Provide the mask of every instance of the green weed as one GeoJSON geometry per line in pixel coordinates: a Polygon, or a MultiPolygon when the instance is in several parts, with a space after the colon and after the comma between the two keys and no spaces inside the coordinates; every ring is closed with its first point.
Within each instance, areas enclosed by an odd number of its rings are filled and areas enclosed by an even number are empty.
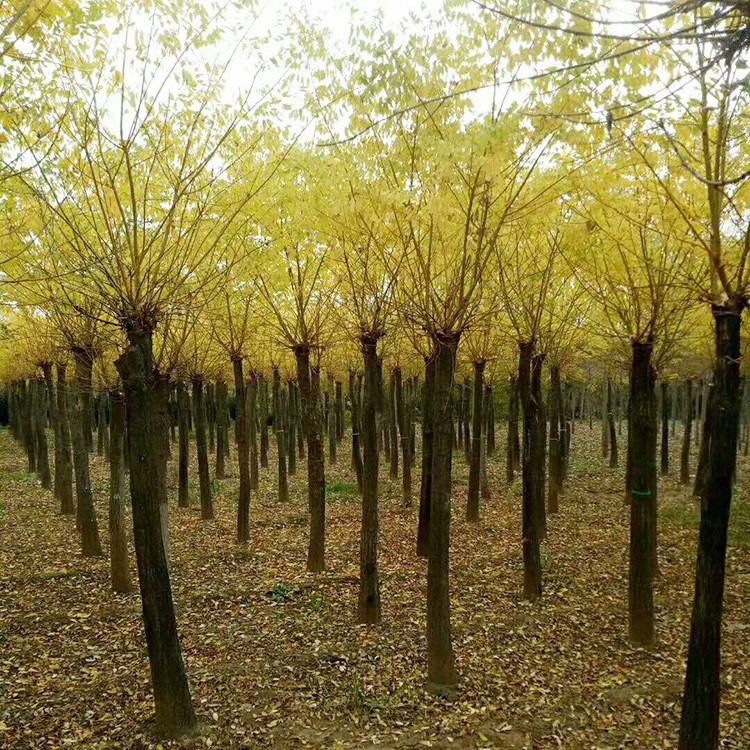
{"type": "MultiPolygon", "coordinates": [[[[669,502],[659,507],[659,522],[667,527],[687,528],[697,530],[700,525],[700,502],[695,499],[682,502],[669,502]]],[[[732,504],[729,528],[729,544],[746,550],[750,550],[750,503],[746,497],[736,497],[732,504]]]]}
{"type": "Polygon", "coordinates": [[[278,583],[273,586],[266,592],[266,596],[270,599],[273,604],[285,604],[294,601],[299,592],[298,588],[290,587],[283,583],[278,583]]]}
{"type": "Polygon", "coordinates": [[[546,546],[542,546],[540,555],[541,567],[543,571],[548,569],[552,562],[552,554],[546,546]]]}
{"type": "Polygon", "coordinates": [[[344,481],[329,482],[326,486],[326,498],[332,502],[343,502],[357,497],[359,495],[356,485],[344,481]]]}
{"type": "Polygon", "coordinates": [[[330,600],[323,594],[313,593],[309,599],[309,606],[312,611],[320,613],[328,611],[330,608],[330,600]]]}
{"type": "Polygon", "coordinates": [[[37,476],[21,470],[22,471],[9,471],[0,473],[0,483],[6,483],[11,484],[13,483],[36,484],[38,480],[37,476]]]}

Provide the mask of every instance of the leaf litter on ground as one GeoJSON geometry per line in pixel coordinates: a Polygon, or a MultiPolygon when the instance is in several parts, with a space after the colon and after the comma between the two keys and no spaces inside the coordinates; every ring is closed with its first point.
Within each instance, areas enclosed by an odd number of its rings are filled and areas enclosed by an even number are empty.
{"type": "MultiPolygon", "coordinates": [[[[247,549],[235,545],[237,471],[229,461],[230,477],[218,484],[215,521],[201,521],[198,501],[186,510],[176,507],[176,460],[170,461],[171,572],[183,650],[201,728],[197,737],[161,742],[149,731],[153,706],[138,596],[111,593],[108,561],[81,558],[73,519],[60,516],[55,500],[25,473],[25,459],[6,431],[0,432],[0,576],[0,746],[10,748],[200,748],[357,748],[676,748],[692,594],[697,525],[695,502],[673,476],[660,479],[659,575],[655,585],[657,644],[651,651],[634,647],[627,640],[628,509],[624,502],[622,472],[605,467],[599,455],[599,431],[581,423],[575,427],[570,477],[543,547],[544,595],[534,606],[522,600],[520,483],[506,487],[502,445],[487,463],[492,496],[477,524],[464,521],[467,469],[461,450],[455,454],[451,554],[452,629],[461,681],[458,699],[448,702],[425,691],[425,619],[426,563],[414,554],[418,496],[404,509],[400,480],[390,480],[382,457],[380,489],[380,562],[383,620],[376,628],[356,624],[360,511],[346,439],[339,447],[338,463],[325,467],[329,484],[338,489],[327,513],[326,573],[306,573],[307,510],[304,460],[290,479],[290,503],[281,506],[276,499],[274,454],[251,501],[252,537],[247,549]]],[[[728,556],[723,642],[722,748],[750,748],[750,535],[742,520],[749,518],[750,460],[740,457],[728,556]]],[[[107,549],[107,465],[92,455],[92,470],[100,532],[107,549]]],[[[191,466],[191,486],[195,495],[198,480],[191,466]]],[[[673,445],[673,468],[680,447],[673,445]]]]}

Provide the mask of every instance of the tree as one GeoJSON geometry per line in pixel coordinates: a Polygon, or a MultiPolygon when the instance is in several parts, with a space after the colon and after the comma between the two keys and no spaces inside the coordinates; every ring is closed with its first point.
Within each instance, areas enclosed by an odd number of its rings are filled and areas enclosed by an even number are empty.
{"type": "MultiPolygon", "coordinates": [[[[214,512],[208,454],[206,388],[207,376],[218,366],[218,354],[210,337],[211,328],[200,324],[200,310],[193,310],[188,320],[186,332],[188,338],[179,348],[184,358],[185,379],[191,384],[193,415],[193,423],[195,431],[201,510],[202,520],[213,520],[214,512]]],[[[187,389],[183,384],[182,403],[187,406],[187,389]]]]}
{"type": "MultiPolygon", "coordinates": [[[[230,241],[248,223],[244,210],[264,185],[250,159],[266,128],[239,124],[251,112],[246,93],[230,110],[220,99],[222,77],[228,61],[207,67],[175,47],[175,40],[183,37],[183,49],[196,49],[214,39],[215,26],[203,5],[175,8],[162,3],[150,10],[150,35],[133,34],[135,19],[124,11],[121,27],[135,37],[132,44],[127,32],[115,45],[99,38],[80,52],[80,65],[69,67],[69,89],[78,93],[78,102],[66,123],[65,137],[46,145],[55,158],[45,158],[41,146],[34,151],[34,162],[24,180],[43,220],[22,261],[30,278],[66,278],[62,299],[83,318],[96,319],[74,300],[84,298],[95,300],[96,317],[124,331],[128,344],[117,361],[126,403],[131,497],[142,606],[159,730],[170,736],[194,730],[196,722],[180,648],[159,508],[162,490],[164,442],[167,382],[154,353],[154,333],[165,316],[183,315],[196,300],[196,286],[204,297],[218,284],[230,241]],[[248,178],[240,186],[226,175],[242,162],[248,178]],[[176,79],[193,83],[176,92],[169,84],[176,79]],[[120,70],[132,71],[132,79],[120,70]]],[[[79,382],[83,382],[86,351],[79,351],[77,363],[79,382]]],[[[81,455],[80,439],[73,452],[81,455]]],[[[266,178],[274,166],[264,167],[266,178]]]]}
{"type": "Polygon", "coordinates": [[[453,445],[453,386],[458,346],[462,333],[473,325],[481,308],[481,293],[489,261],[495,253],[499,236],[510,220],[531,167],[525,162],[495,169],[500,155],[493,153],[487,140],[494,128],[478,128],[459,139],[451,147],[463,149],[457,166],[440,159],[441,149],[434,143],[429,154],[436,162],[421,170],[417,179],[425,188],[419,201],[405,202],[393,213],[401,247],[405,250],[398,297],[405,318],[428,331],[435,363],[427,603],[428,685],[439,692],[451,691],[458,678],[451,638],[449,601],[450,484],[453,445]],[[453,191],[440,190],[446,184],[461,186],[453,191]]]}
{"type": "MultiPolygon", "coordinates": [[[[391,266],[383,262],[383,255],[390,251],[389,236],[383,223],[381,198],[377,192],[377,182],[365,192],[362,178],[349,163],[347,172],[351,201],[343,213],[335,217],[339,228],[337,240],[338,259],[342,270],[347,329],[361,349],[364,383],[361,412],[362,466],[362,519],[360,539],[360,584],[358,602],[358,620],[364,623],[378,623],[381,617],[380,585],[378,565],[378,473],[377,414],[379,397],[378,343],[387,334],[395,309],[396,296],[395,291],[396,276],[391,266]]],[[[407,468],[408,441],[405,437],[407,420],[402,385],[396,389],[399,395],[399,422],[404,460],[404,502],[410,495],[410,464],[407,468]]],[[[353,405],[352,430],[356,429],[353,405]]],[[[401,371],[398,367],[396,378],[401,381],[401,371]]],[[[397,449],[393,444],[390,449],[395,453],[397,449]]]]}
{"type": "MultiPolygon", "coordinates": [[[[634,642],[651,646],[654,641],[653,581],[657,568],[657,417],[655,384],[657,368],[665,367],[691,323],[691,295],[684,282],[692,255],[692,246],[681,237],[679,219],[667,201],[654,200],[652,176],[641,167],[614,169],[621,182],[610,179],[609,184],[593,194],[593,201],[576,201],[581,218],[581,229],[590,235],[585,243],[589,251],[577,253],[570,259],[578,280],[601,306],[609,335],[629,349],[630,391],[628,410],[628,441],[626,483],[626,499],[630,506],[629,597],[629,633],[634,642]]],[[[611,414],[611,382],[608,378],[608,409],[611,414]]],[[[593,180],[587,180],[588,192],[592,193],[593,180]]],[[[610,432],[610,440],[617,437],[610,432]]]]}
{"type": "MultiPolygon", "coordinates": [[[[254,406],[257,397],[256,382],[253,376],[249,384],[245,381],[244,360],[251,346],[252,339],[251,316],[257,297],[251,285],[252,273],[252,255],[232,264],[227,264],[223,272],[221,290],[211,312],[214,337],[231,362],[237,403],[237,445],[239,476],[239,491],[237,515],[237,542],[244,545],[250,541],[250,508],[252,481],[250,460],[253,461],[255,481],[257,486],[257,447],[255,443],[255,426],[254,418],[249,426],[247,402],[254,406]]],[[[227,438],[226,409],[222,408],[218,410],[219,417],[218,424],[222,438],[217,440],[217,462],[216,475],[223,474],[224,448],[220,443],[227,438]]],[[[224,404],[224,385],[222,381],[220,401],[224,404]]]]}
{"type": "Polygon", "coordinates": [[[507,248],[498,249],[496,284],[518,346],[518,392],[523,411],[522,467],[522,539],[524,566],[524,597],[532,602],[542,595],[542,577],[540,544],[544,535],[545,515],[545,431],[546,420],[541,389],[541,372],[545,352],[536,353],[537,342],[541,335],[545,306],[548,302],[554,278],[555,261],[559,255],[558,241],[554,235],[540,236],[519,230],[515,240],[508,243],[507,248]]]}
{"type": "MultiPolygon", "coordinates": [[[[323,424],[320,403],[320,352],[325,347],[332,307],[331,301],[336,285],[330,281],[330,271],[325,265],[329,249],[317,242],[319,236],[315,222],[304,223],[305,216],[292,219],[281,205],[278,217],[264,229],[271,238],[277,251],[274,264],[256,277],[256,284],[267,306],[269,324],[276,330],[278,343],[291,349],[295,357],[302,416],[307,446],[308,482],[308,502],[310,514],[310,538],[306,568],[311,572],[319,572],[325,569],[325,458],[323,446],[323,424]]],[[[298,173],[296,183],[291,175],[286,186],[291,200],[296,192],[307,193],[315,162],[308,158],[306,173],[298,173]]]]}

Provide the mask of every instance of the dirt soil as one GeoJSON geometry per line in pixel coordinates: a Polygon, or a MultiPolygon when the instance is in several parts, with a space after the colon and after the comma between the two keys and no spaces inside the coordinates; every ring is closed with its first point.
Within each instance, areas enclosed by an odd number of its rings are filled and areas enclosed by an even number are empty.
{"type": "MultiPolygon", "coordinates": [[[[383,621],[377,628],[356,625],[360,505],[346,441],[340,446],[338,464],[328,467],[326,573],[306,574],[307,509],[304,461],[290,480],[290,503],[276,503],[274,455],[252,500],[252,542],[246,550],[234,544],[237,488],[234,447],[229,465],[234,475],[216,484],[216,521],[201,522],[196,477],[191,475],[192,508],[176,507],[176,458],[170,462],[170,526],[173,585],[186,664],[201,725],[199,736],[160,746],[187,748],[555,748],[676,748],[693,583],[697,506],[672,475],[660,481],[659,575],[655,595],[658,644],[652,651],[632,647],[627,639],[627,574],[628,518],[621,471],[606,469],[600,457],[598,428],[580,424],[574,433],[571,475],[543,547],[544,591],[542,602],[532,605],[521,600],[522,571],[520,485],[504,486],[504,446],[488,461],[492,500],[482,504],[480,523],[464,521],[468,468],[461,450],[455,457],[451,557],[452,625],[461,683],[457,700],[438,699],[425,691],[425,613],[426,563],[414,555],[418,496],[409,508],[402,507],[400,481],[390,482],[385,459],[381,458],[381,566],[383,621]]],[[[138,594],[116,595],[110,591],[108,559],[82,559],[73,519],[61,516],[53,497],[25,472],[25,458],[5,430],[0,433],[0,746],[7,748],[159,748],[151,732],[152,700],[138,594]]],[[[722,747],[747,750],[750,742],[750,459],[741,458],[728,560],[723,643],[722,747]]],[[[107,466],[102,458],[92,458],[98,520],[107,554],[107,466]]],[[[418,492],[419,456],[413,475],[418,492]]]]}

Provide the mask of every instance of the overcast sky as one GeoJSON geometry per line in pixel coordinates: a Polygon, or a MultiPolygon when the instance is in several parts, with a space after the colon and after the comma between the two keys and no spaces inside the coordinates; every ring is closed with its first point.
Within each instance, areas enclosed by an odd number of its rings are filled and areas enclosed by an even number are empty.
{"type": "MultiPolygon", "coordinates": [[[[353,12],[366,16],[382,12],[384,25],[388,28],[396,28],[409,13],[418,11],[424,7],[431,13],[439,13],[445,4],[442,0],[302,0],[302,4],[311,15],[317,16],[319,20],[333,30],[338,32],[345,33],[349,26],[349,20],[353,12]]],[[[268,4],[273,7],[273,0],[268,4]]]]}
{"type": "MultiPolygon", "coordinates": [[[[374,28],[395,31],[398,45],[399,29],[405,25],[407,34],[427,25],[425,18],[442,18],[445,13],[445,0],[259,0],[255,11],[239,6],[227,6],[228,13],[222,24],[227,32],[218,45],[201,50],[198,54],[205,59],[215,58],[217,62],[231,55],[224,78],[226,97],[231,101],[239,98],[252,82],[254,92],[274,85],[287,74],[274,60],[279,45],[285,46],[290,28],[289,19],[293,16],[304,17],[313,27],[329,29],[329,52],[334,55],[344,52],[348,43],[349,30],[354,25],[360,26],[372,17],[374,28]],[[238,53],[232,40],[233,35],[242,37],[249,32],[251,39],[260,40],[270,34],[276,40],[256,45],[251,41],[238,53]]],[[[632,0],[608,0],[607,21],[634,18],[637,6],[632,0]]],[[[488,112],[493,99],[493,90],[489,87],[471,96],[476,114],[488,112]]],[[[555,66],[555,61],[541,58],[513,72],[522,76],[555,66]]],[[[615,23],[608,30],[631,34],[635,29],[632,25],[615,23]]],[[[507,104],[526,96],[517,85],[506,100],[507,104]]],[[[139,69],[133,69],[130,78],[135,81],[140,80],[139,69]]],[[[170,61],[165,60],[158,63],[168,70],[170,61]]],[[[505,92],[499,91],[497,99],[502,100],[505,92]]],[[[480,8],[473,6],[476,13],[481,14],[480,8]]],[[[174,86],[180,86],[179,80],[174,80],[174,86]]],[[[489,0],[500,4],[505,0],[489,0]]],[[[648,15],[656,11],[652,6],[648,15]]]]}

